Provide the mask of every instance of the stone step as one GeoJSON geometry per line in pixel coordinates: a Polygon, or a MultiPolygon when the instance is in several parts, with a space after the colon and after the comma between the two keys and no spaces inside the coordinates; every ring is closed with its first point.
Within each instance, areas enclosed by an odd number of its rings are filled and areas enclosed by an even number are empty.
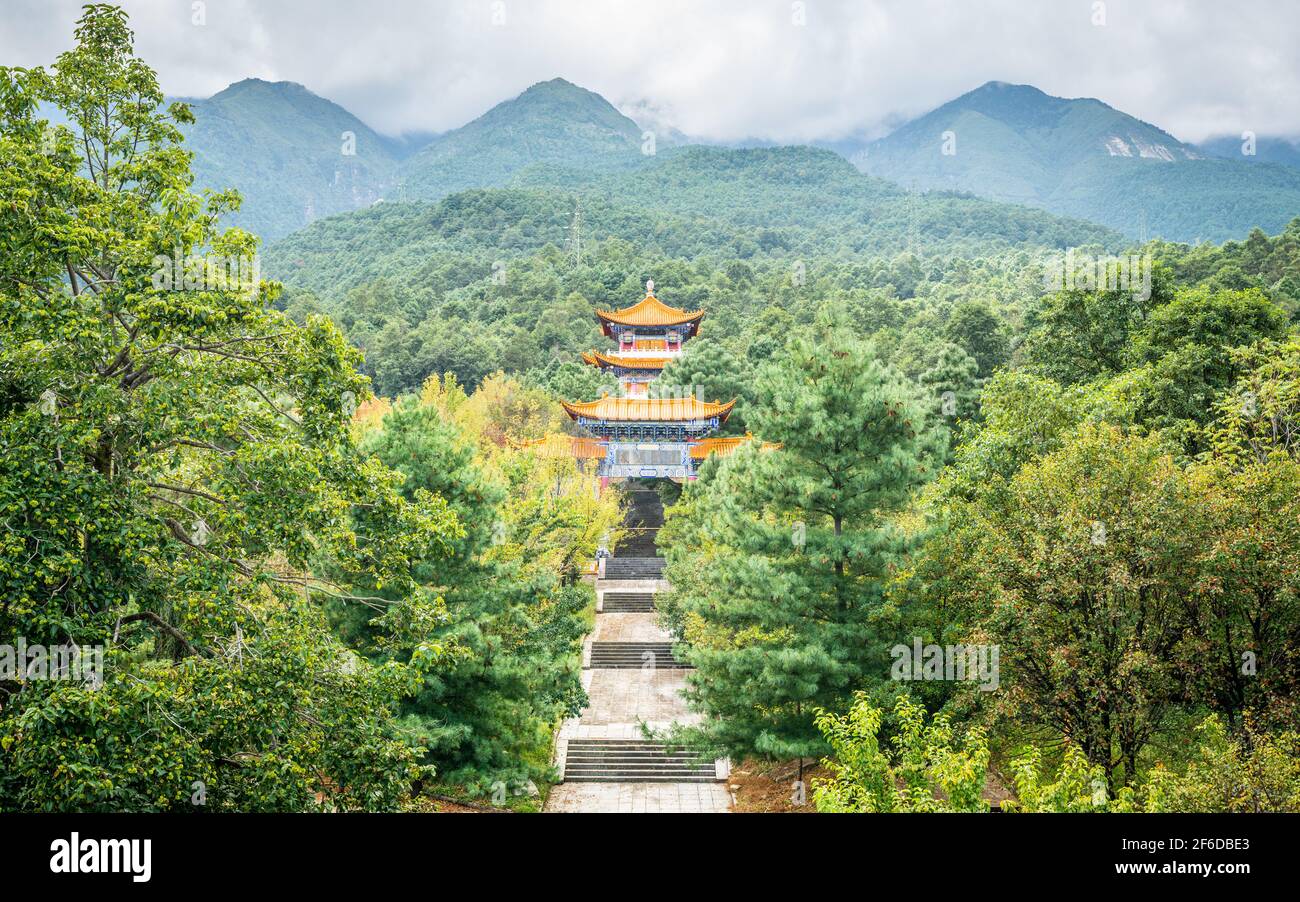
{"type": "Polygon", "coordinates": [[[570,740],[565,754],[564,782],[714,782],[717,778],[714,762],[707,760],[701,761],[695,753],[658,743],[636,740],[570,740]]]}
{"type": "Polygon", "coordinates": [[[668,783],[711,783],[716,781],[716,777],[711,775],[697,774],[676,774],[654,775],[638,773],[611,773],[596,774],[577,774],[570,776],[566,773],[564,782],[574,783],[585,782],[668,783]]]}
{"type": "Polygon", "coordinates": [[[604,578],[608,580],[643,579],[661,579],[664,567],[664,559],[657,557],[611,557],[605,561],[604,578]]]}
{"type": "Polygon", "coordinates": [[[664,579],[662,569],[621,566],[612,567],[607,564],[603,579],[610,581],[655,581],[664,579]]]}
{"type": "Polygon", "coordinates": [[[684,669],[690,666],[675,659],[672,652],[673,642],[615,642],[595,641],[591,643],[590,668],[608,668],[631,669],[646,667],[657,669],[684,669]]]}
{"type": "Polygon", "coordinates": [[[655,557],[657,549],[657,527],[638,526],[629,528],[614,549],[614,555],[628,557],[655,557]]]}
{"type": "Polygon", "coordinates": [[[601,748],[609,740],[582,740],[592,745],[579,747],[571,745],[577,740],[571,740],[565,759],[570,762],[577,761],[591,762],[600,761],[615,761],[637,766],[658,763],[698,763],[699,759],[695,752],[684,749],[635,749],[601,748]]]}
{"type": "Polygon", "coordinates": [[[653,593],[621,592],[606,591],[603,596],[602,609],[603,613],[640,613],[653,612],[655,608],[653,593]]]}

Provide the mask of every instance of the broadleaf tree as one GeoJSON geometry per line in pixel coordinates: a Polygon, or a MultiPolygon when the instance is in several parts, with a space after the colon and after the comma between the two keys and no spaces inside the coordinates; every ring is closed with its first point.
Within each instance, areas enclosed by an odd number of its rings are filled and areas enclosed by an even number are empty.
{"type": "Polygon", "coordinates": [[[358,604],[379,604],[344,587],[362,580],[408,593],[432,612],[437,604],[411,579],[412,562],[447,553],[460,525],[446,503],[424,492],[403,499],[397,474],[359,453],[348,432],[351,409],[368,394],[358,355],[328,320],[313,317],[300,327],[270,307],[278,287],[247,275],[256,258],[255,236],[218,223],[240,200],[233,192],[196,196],[179,127],[192,119],[183,103],[166,107],[154,73],[134,55],[126,15],[111,5],[87,5],[76,27],[76,45],[47,69],[0,69],[0,450],[0,635],[5,643],[100,648],[105,665],[92,681],[6,679],[0,683],[0,809],[160,810],[204,805],[228,811],[398,807],[418,772],[415,756],[394,728],[393,706],[412,678],[400,667],[371,667],[331,636],[316,600],[327,595],[358,604]],[[60,110],[68,124],[53,127],[41,114],[47,104],[60,110]]]}

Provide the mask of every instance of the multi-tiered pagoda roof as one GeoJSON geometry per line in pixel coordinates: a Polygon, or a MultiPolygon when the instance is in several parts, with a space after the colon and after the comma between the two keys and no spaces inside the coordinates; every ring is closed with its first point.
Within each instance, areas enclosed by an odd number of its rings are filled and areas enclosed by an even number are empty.
{"type": "Polygon", "coordinates": [[[704,314],[703,310],[687,311],[666,305],[653,295],[653,281],[647,283],[647,296],[632,306],[618,311],[596,311],[596,316],[607,336],[616,337],[623,329],[681,327],[686,338],[695,335],[704,314]]]}
{"type": "Polygon", "coordinates": [[[655,296],[653,282],[648,282],[646,296],[636,304],[618,311],[595,311],[603,332],[619,344],[615,352],[591,351],[583,354],[583,361],[615,375],[620,382],[620,396],[607,395],[593,401],[563,401],[563,408],[588,437],[549,438],[537,444],[539,452],[549,456],[569,456],[581,461],[598,460],[601,480],[632,477],[692,479],[700,461],[711,454],[728,455],[751,437],[708,438],[726,421],[736,401],[705,401],[693,397],[650,397],[650,386],[668,365],[683,352],[685,342],[697,334],[704,310],[690,311],[669,306],[655,296]]]}
{"type": "Polygon", "coordinates": [[[680,398],[639,398],[611,397],[607,395],[598,400],[590,402],[561,402],[566,411],[575,419],[600,420],[611,422],[689,422],[707,420],[725,421],[735,403],[705,402],[692,397],[680,398]]]}
{"type": "Polygon", "coordinates": [[[644,356],[640,357],[627,355],[608,354],[597,351],[583,352],[582,358],[585,363],[603,368],[614,369],[660,371],[674,358],[669,356],[644,356]]]}

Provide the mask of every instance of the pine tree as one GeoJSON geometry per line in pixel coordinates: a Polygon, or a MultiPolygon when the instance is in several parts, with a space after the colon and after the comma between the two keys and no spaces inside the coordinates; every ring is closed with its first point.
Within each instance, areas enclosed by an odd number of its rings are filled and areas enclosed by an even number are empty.
{"type": "MultiPolygon", "coordinates": [[[[470,441],[434,407],[412,399],[398,404],[384,419],[383,428],[362,447],[405,476],[402,492],[414,495],[425,492],[445,500],[462,526],[462,534],[451,542],[451,553],[424,560],[415,569],[416,579],[445,600],[447,617],[432,626],[422,645],[444,651],[426,671],[423,685],[401,706],[402,724],[436,766],[440,778],[484,794],[500,783],[514,791],[547,775],[547,727],[582,702],[578,656],[584,627],[581,615],[589,600],[589,590],[561,587],[555,573],[501,558],[494,551],[510,539],[502,508],[508,499],[505,487],[485,473],[470,441]]],[[[379,621],[364,627],[355,620],[338,624],[345,633],[360,631],[372,637],[374,654],[407,662],[420,659],[421,646],[385,641],[386,628],[407,616],[400,603],[379,621]]]]}
{"type": "Polygon", "coordinates": [[[756,378],[758,398],[751,417],[762,439],[781,443],[779,451],[748,446],[729,459],[686,500],[697,523],[686,542],[672,542],[674,529],[668,529],[670,577],[677,584],[688,657],[697,670],[689,677],[688,699],[706,718],[691,738],[719,746],[735,757],[802,758],[824,754],[827,746],[814,724],[814,708],[844,710],[856,689],[888,672],[887,644],[877,636],[890,569],[910,544],[888,520],[928,476],[938,447],[916,392],[876,359],[871,347],[837,329],[827,329],[820,344],[802,337],[756,378]]]}
{"type": "Polygon", "coordinates": [[[921,375],[919,382],[929,400],[932,410],[949,434],[947,461],[951,461],[955,435],[961,424],[970,422],[978,418],[980,381],[978,377],[979,367],[976,359],[958,346],[944,341],[939,347],[934,364],[921,375]]]}
{"type": "Polygon", "coordinates": [[[680,397],[693,393],[702,399],[728,401],[737,397],[741,401],[720,430],[722,435],[739,435],[744,433],[747,425],[744,408],[748,406],[749,384],[744,363],[727,345],[705,338],[697,338],[688,344],[685,353],[667,365],[661,376],[650,388],[653,397],[680,397]]]}

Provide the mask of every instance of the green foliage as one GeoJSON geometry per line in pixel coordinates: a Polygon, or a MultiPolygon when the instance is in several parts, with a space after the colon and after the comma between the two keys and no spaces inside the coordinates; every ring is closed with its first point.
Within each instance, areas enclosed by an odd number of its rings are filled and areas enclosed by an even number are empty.
{"type": "Polygon", "coordinates": [[[618,381],[603,369],[570,360],[562,361],[556,356],[544,366],[530,370],[527,375],[527,380],[548,392],[552,397],[568,400],[589,400],[601,397],[605,393],[616,394],[618,381]]]}
{"type": "Polygon", "coordinates": [[[68,683],[30,683],[8,701],[15,707],[0,722],[0,745],[6,756],[0,771],[0,811],[234,811],[395,810],[424,771],[415,764],[407,744],[397,740],[385,710],[389,700],[410,690],[410,676],[397,667],[368,667],[343,646],[327,641],[317,614],[300,608],[267,612],[256,634],[219,657],[192,656],[177,664],[146,660],[139,646],[110,652],[106,684],[94,691],[68,683]]]}
{"type": "Polygon", "coordinates": [[[444,499],[464,527],[449,553],[417,563],[414,578],[440,594],[449,616],[418,635],[418,643],[392,639],[390,632],[404,604],[400,598],[385,617],[369,624],[340,623],[345,635],[362,642],[368,635],[376,660],[393,660],[418,666],[422,649],[431,643],[450,651],[424,674],[422,685],[401,707],[403,727],[445,780],[486,795],[498,781],[516,789],[549,776],[549,760],[537,750],[546,747],[549,727],[583,698],[576,666],[591,595],[585,588],[560,587],[556,572],[504,557],[499,549],[510,540],[511,525],[501,518],[509,489],[486,475],[472,445],[434,404],[411,399],[397,404],[365,442],[364,449],[405,476],[401,491],[410,498],[427,492],[444,499]]]}
{"type": "Polygon", "coordinates": [[[1172,300],[1171,279],[1159,268],[1152,275],[1150,291],[1120,288],[1097,290],[1066,289],[1048,296],[1033,316],[1025,353],[1033,368],[1050,378],[1068,385],[1120,373],[1125,369],[1130,340],[1145,323],[1151,310],[1172,300]]]}
{"type": "MultiPolygon", "coordinates": [[[[939,348],[934,364],[921,375],[919,381],[930,401],[933,417],[953,427],[979,417],[978,391],[979,383],[978,377],[979,367],[976,359],[956,345],[944,343],[939,348]]],[[[950,439],[949,445],[950,451],[953,444],[950,439]]]]}
{"type": "Polygon", "coordinates": [[[1191,245],[1156,241],[1147,246],[1158,262],[1172,271],[1180,284],[1203,285],[1213,290],[1242,290],[1254,287],[1265,291],[1293,312],[1300,301],[1300,218],[1295,218],[1277,235],[1270,237],[1260,228],[1253,228],[1245,241],[1228,241],[1219,246],[1208,243],[1191,245]]]}
{"type": "Polygon", "coordinates": [[[901,727],[893,739],[894,755],[881,751],[879,738],[884,712],[872,706],[866,694],[857,692],[847,714],[841,717],[818,708],[814,721],[834,755],[823,762],[834,776],[814,783],[814,800],[818,811],[882,813],[905,812],[987,812],[988,804],[982,799],[989,759],[989,749],[983,730],[975,726],[957,743],[953,727],[946,715],[937,715],[926,725],[924,709],[904,696],[898,699],[894,711],[901,727]]]}
{"type": "Polygon", "coordinates": [[[1029,720],[1052,723],[1077,743],[1090,761],[1100,765],[1113,789],[1136,778],[1139,753],[1157,732],[1178,696],[1178,647],[1185,601],[1192,591],[1199,526],[1188,481],[1157,440],[1126,435],[1115,427],[1084,425],[1054,451],[1026,465],[1011,479],[1006,496],[953,509],[953,528],[964,536],[952,544],[956,580],[970,605],[963,618],[1001,648],[1002,677],[1029,720]]]}
{"type": "Polygon", "coordinates": [[[0,808],[151,810],[188,805],[191,783],[203,780],[211,806],[229,810],[302,810],[321,807],[393,809],[417,772],[412,752],[396,735],[391,707],[408,674],[355,661],[330,635],[309,602],[316,592],[358,601],[339,585],[363,583],[421,595],[410,574],[413,561],[446,553],[460,525],[445,503],[423,491],[401,498],[396,474],[358,452],[348,430],[349,405],[367,394],[357,355],[330,321],[314,317],[301,326],[269,308],[276,285],[230,283],[230,258],[253,255],[256,239],[240,230],[216,231],[217,216],[239,204],[235,194],[194,196],[178,129],[189,117],[181,104],[158,113],[162,98],[153,72],[133,55],[125,14],[110,5],[90,5],[77,24],[77,44],[48,70],[0,69],[0,179],[7,202],[0,209],[0,424],[0,635],[40,643],[103,646],[107,663],[102,686],[0,682],[0,738],[8,754],[0,787],[0,808]],[[40,103],[56,106],[69,124],[51,130],[35,115],[40,103]],[[204,259],[159,279],[164,264],[206,252],[204,259]]]}
{"type": "Polygon", "coordinates": [[[1041,750],[1031,747],[1014,760],[1013,768],[1016,799],[1001,806],[1007,812],[1054,813],[1088,813],[1118,810],[1132,810],[1133,788],[1123,787],[1113,800],[1110,795],[1104,769],[1092,764],[1077,745],[1067,744],[1063,751],[1060,764],[1054,776],[1047,772],[1041,750]]]}
{"type": "Polygon", "coordinates": [[[1047,812],[1134,812],[1238,813],[1295,812],[1300,809],[1300,736],[1293,730],[1272,734],[1248,726],[1243,736],[1232,738],[1217,717],[1211,716],[1202,721],[1188,739],[1194,744],[1191,760],[1181,773],[1158,765],[1150,770],[1144,783],[1109,794],[1101,767],[1091,765],[1078,747],[1067,743],[1054,778],[1047,772],[1041,752],[1032,748],[1017,758],[1014,765],[1017,799],[1003,804],[1004,811],[1047,812]]]}
{"type": "Polygon", "coordinates": [[[707,338],[696,338],[686,344],[686,352],[667,365],[660,376],[651,387],[651,396],[678,397],[693,393],[699,398],[710,401],[725,401],[737,400],[736,408],[718,433],[722,435],[744,435],[747,422],[745,411],[754,393],[754,381],[746,362],[725,345],[707,338]]]}
{"type": "Polygon", "coordinates": [[[1253,461],[1262,462],[1279,455],[1300,459],[1300,338],[1290,337],[1284,341],[1262,342],[1255,347],[1239,349],[1233,356],[1243,374],[1231,392],[1226,392],[1214,406],[1217,416],[1210,440],[1216,456],[1235,464],[1253,461]]]}
{"type": "Polygon", "coordinates": [[[969,300],[956,305],[951,312],[944,327],[944,335],[947,340],[959,346],[977,362],[979,378],[986,378],[1009,359],[1009,342],[1004,325],[986,302],[969,300]]]}
{"type": "Polygon", "coordinates": [[[1219,719],[1210,717],[1197,727],[1197,754],[1182,775],[1160,768],[1151,773],[1148,810],[1180,812],[1254,813],[1300,811],[1300,735],[1293,728],[1274,734],[1255,729],[1248,721],[1244,734],[1235,739],[1229,735],[1219,719]]]}
{"type": "Polygon", "coordinates": [[[704,737],[738,757],[755,754],[775,759],[820,755],[826,746],[813,724],[813,708],[838,708],[872,675],[886,672],[886,646],[879,634],[887,580],[910,540],[887,521],[927,476],[937,450],[915,392],[875,359],[870,349],[833,327],[824,331],[821,344],[800,338],[761,375],[753,424],[765,439],[782,443],[779,450],[765,451],[752,444],[726,459],[675,507],[660,542],[665,545],[694,673],[689,676],[688,699],[705,717],[704,737]],[[676,525],[684,513],[691,522],[676,525]]]}
{"type": "Polygon", "coordinates": [[[1052,381],[1017,369],[996,374],[981,390],[979,427],[968,430],[955,453],[951,464],[941,475],[938,486],[945,497],[993,499],[1005,492],[1008,481],[1023,467],[1041,455],[1057,449],[1076,427],[1086,422],[1106,422],[1122,426],[1132,423],[1138,390],[1121,379],[1095,385],[1064,387],[1052,381]]]}
{"type": "Polygon", "coordinates": [[[1143,328],[1133,337],[1128,354],[1133,363],[1151,365],[1143,375],[1143,397],[1137,420],[1154,429],[1165,429],[1180,436],[1191,452],[1205,449],[1200,434],[1211,418],[1215,400],[1234,385],[1241,372],[1233,350],[1282,337],[1289,319],[1285,311],[1257,289],[1242,291],[1213,291],[1204,288],[1179,292],[1171,302],[1155,309],[1143,328]]]}
{"type": "Polygon", "coordinates": [[[1192,618],[1180,652],[1188,694],[1218,712],[1232,730],[1239,731],[1246,712],[1253,710],[1256,723],[1265,728],[1284,728],[1295,723],[1300,706],[1300,664],[1296,652],[1300,645],[1300,564],[1293,550],[1300,546],[1300,463],[1279,454],[1261,462],[1252,461],[1235,470],[1215,461],[1191,470],[1203,530],[1196,556],[1185,563],[1198,574],[1192,618]]]}

